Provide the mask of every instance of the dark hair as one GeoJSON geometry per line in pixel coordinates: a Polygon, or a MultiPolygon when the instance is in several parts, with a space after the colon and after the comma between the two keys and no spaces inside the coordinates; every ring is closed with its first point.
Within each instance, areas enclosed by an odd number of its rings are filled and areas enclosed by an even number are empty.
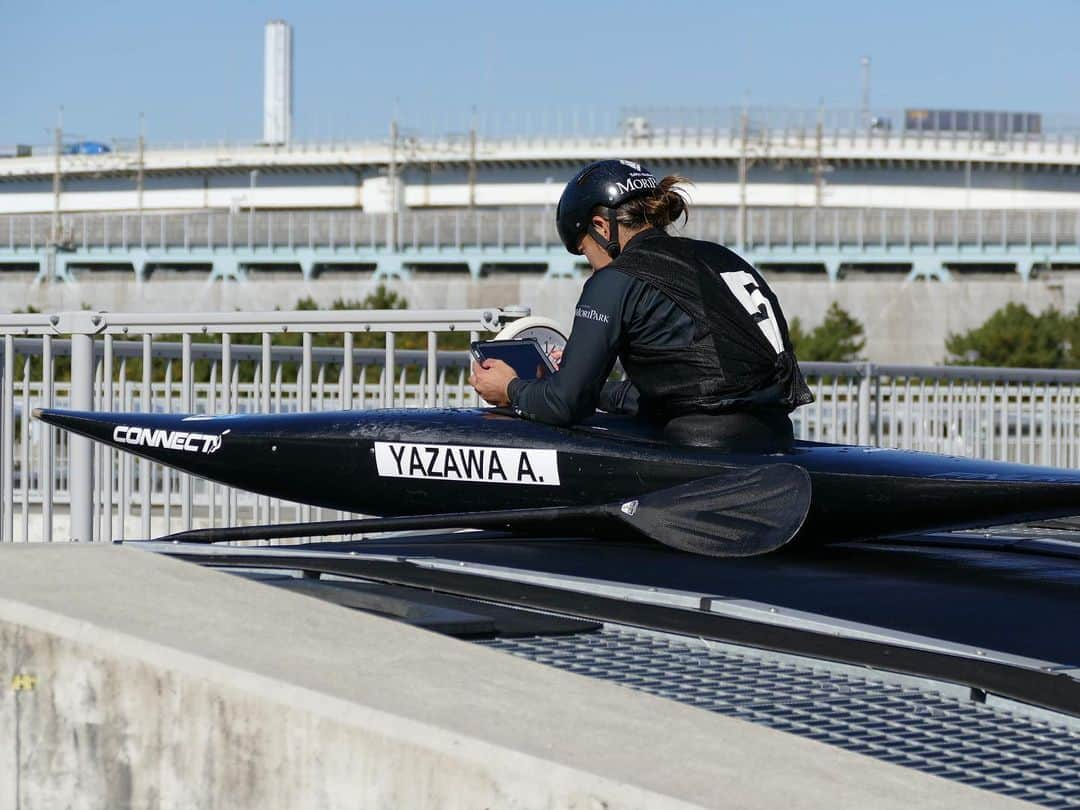
{"type": "Polygon", "coordinates": [[[688,219],[689,203],[684,190],[680,189],[677,185],[691,182],[681,175],[669,175],[664,177],[650,193],[635,197],[617,208],[616,217],[618,223],[632,229],[648,226],[664,229],[682,217],[684,222],[688,219]]]}

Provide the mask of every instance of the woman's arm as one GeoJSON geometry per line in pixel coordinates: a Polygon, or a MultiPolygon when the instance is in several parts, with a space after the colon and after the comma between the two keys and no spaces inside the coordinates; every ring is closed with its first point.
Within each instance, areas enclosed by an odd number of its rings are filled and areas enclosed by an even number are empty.
{"type": "Polygon", "coordinates": [[[622,338],[625,303],[631,279],[617,270],[601,270],[587,281],[575,311],[575,320],[557,372],[542,380],[514,379],[507,388],[512,409],[523,417],[550,424],[569,425],[588,417],[595,411],[605,383],[614,365],[622,338]]]}

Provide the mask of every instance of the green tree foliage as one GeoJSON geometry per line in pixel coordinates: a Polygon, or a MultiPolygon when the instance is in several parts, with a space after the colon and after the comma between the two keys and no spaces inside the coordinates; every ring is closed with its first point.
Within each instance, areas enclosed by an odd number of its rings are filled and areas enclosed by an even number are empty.
{"type": "Polygon", "coordinates": [[[797,357],[802,361],[815,361],[846,362],[856,360],[865,345],[863,325],[834,301],[827,311],[824,321],[809,332],[804,328],[798,318],[793,319],[789,326],[789,333],[797,357]]]}
{"type": "Polygon", "coordinates": [[[980,326],[961,334],[951,334],[946,341],[947,363],[954,364],[1007,367],[1044,368],[1080,368],[1080,310],[1070,315],[1049,308],[1036,316],[1022,304],[1010,303],[995,312],[980,326]]]}

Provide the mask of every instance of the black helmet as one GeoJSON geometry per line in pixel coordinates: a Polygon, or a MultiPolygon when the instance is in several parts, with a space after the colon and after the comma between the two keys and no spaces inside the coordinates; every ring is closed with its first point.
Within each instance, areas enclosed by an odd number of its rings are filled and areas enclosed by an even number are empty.
{"type": "Polygon", "coordinates": [[[609,159],[591,163],[578,172],[566,186],[559,201],[556,216],[556,225],[560,237],[570,254],[581,255],[578,246],[583,235],[588,232],[614,259],[619,252],[615,212],[618,207],[629,200],[649,193],[658,187],[658,179],[640,164],[626,160],[609,159]],[[605,241],[591,224],[592,211],[598,206],[606,208],[610,227],[610,239],[605,241]]]}

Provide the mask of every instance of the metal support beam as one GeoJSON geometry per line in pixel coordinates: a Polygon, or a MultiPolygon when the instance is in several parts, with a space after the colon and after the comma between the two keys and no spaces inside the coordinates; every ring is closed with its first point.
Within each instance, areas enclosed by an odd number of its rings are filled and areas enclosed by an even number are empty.
{"type": "MultiPolygon", "coordinates": [[[[192,336],[186,332],[182,337],[181,378],[182,383],[181,392],[181,409],[186,414],[193,413],[192,396],[193,377],[192,372],[192,336]]],[[[182,525],[187,529],[191,529],[193,525],[193,518],[192,477],[187,474],[181,474],[181,497],[182,525]]]]}
{"type": "MultiPolygon", "coordinates": [[[[69,481],[71,512],[69,538],[77,542],[93,542],[93,503],[94,481],[92,441],[88,438],[72,434],[70,438],[69,465],[69,481]]],[[[93,409],[94,353],[93,335],[89,334],[72,334],[71,339],[71,385],[70,400],[72,409],[88,411],[93,409]]]]}
{"type": "Polygon", "coordinates": [[[871,388],[874,378],[874,366],[870,363],[866,363],[862,369],[858,385],[858,408],[857,417],[858,421],[857,444],[866,446],[871,444],[871,416],[872,394],[871,388]]]}
{"type": "Polygon", "coordinates": [[[6,543],[14,540],[14,462],[13,457],[15,441],[14,436],[14,374],[15,352],[13,335],[4,335],[2,398],[3,398],[0,421],[0,439],[4,443],[0,452],[0,464],[2,468],[0,475],[3,485],[2,513],[3,517],[1,539],[6,543]]]}

